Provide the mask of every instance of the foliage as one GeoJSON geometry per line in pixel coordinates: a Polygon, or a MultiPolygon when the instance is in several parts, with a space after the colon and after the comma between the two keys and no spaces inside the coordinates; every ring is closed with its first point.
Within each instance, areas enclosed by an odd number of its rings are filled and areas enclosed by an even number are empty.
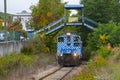
{"type": "Polygon", "coordinates": [[[56,45],[57,45],[55,39],[56,41],[56,37],[48,36],[47,36],[45,40],[46,40],[46,45],[49,49],[51,53],[56,53],[56,48],[57,50],[56,45]]]}
{"type": "Polygon", "coordinates": [[[84,68],[83,69],[78,76],[73,78],[73,80],[95,80],[96,72],[97,71],[101,68],[107,65],[108,62],[106,61],[108,60],[100,56],[95,57],[94,59],[90,59],[86,67],[84,68]]]}
{"type": "Polygon", "coordinates": [[[120,62],[115,64],[110,65],[111,67],[110,66],[111,71],[112,72],[107,74],[110,75],[110,79],[113,80],[120,80],[120,75],[119,77],[120,73],[120,68],[119,70],[120,66],[120,62]]]}
{"type": "Polygon", "coordinates": [[[32,43],[28,43],[28,45],[24,46],[21,50],[22,53],[26,55],[30,55],[35,54],[35,48],[33,44],[32,43]]]}
{"type": "Polygon", "coordinates": [[[120,57],[119,55],[120,51],[120,47],[116,47],[114,48],[112,53],[115,53],[111,55],[110,55],[108,59],[101,57],[103,56],[97,56],[93,58],[95,59],[90,59],[87,65],[87,67],[86,67],[81,71],[83,72],[80,72],[79,76],[73,78],[73,80],[89,80],[89,78],[91,78],[92,75],[94,78],[90,79],[90,80],[119,80],[120,78],[119,74],[120,76],[120,68],[119,70],[120,66],[120,57]]]}
{"type": "Polygon", "coordinates": [[[3,24],[2,26],[3,23],[3,20],[1,18],[0,21],[0,30],[4,29],[3,28],[3,24]]]}
{"type": "MultiPolygon", "coordinates": [[[[12,19],[12,14],[8,14],[7,12],[6,17],[7,20],[12,19]]],[[[0,12],[0,19],[4,19],[4,13],[2,12],[0,12]]]]}
{"type": "Polygon", "coordinates": [[[21,35],[25,37],[27,37],[27,32],[26,31],[22,29],[21,19],[18,18],[18,20],[17,18],[15,22],[12,22],[12,20],[9,20],[8,23],[7,30],[10,31],[16,31],[21,32],[21,35]]]}
{"type": "MultiPolygon", "coordinates": [[[[110,42],[113,46],[119,46],[120,43],[120,24],[118,26],[116,26],[114,24],[113,25],[111,25],[111,27],[113,27],[112,31],[110,32],[109,40],[110,42]]],[[[110,26],[110,25],[109,26],[110,26]]]]}
{"type": "Polygon", "coordinates": [[[93,68],[96,69],[98,69],[106,65],[107,65],[108,62],[106,61],[108,60],[101,56],[97,56],[93,59],[90,59],[87,65],[88,68],[93,70],[93,68]]]}
{"type": "Polygon", "coordinates": [[[120,48],[119,47],[115,47],[117,48],[114,48],[112,53],[114,54],[110,55],[108,61],[107,59],[108,63],[106,66],[107,67],[104,67],[98,71],[97,72],[96,79],[99,80],[97,79],[102,80],[119,80],[120,78],[119,74],[120,76],[120,68],[119,70],[120,64],[120,58],[119,54],[120,52],[120,48]],[[104,75],[103,76],[103,74],[104,74],[104,75]]]}
{"type": "Polygon", "coordinates": [[[46,44],[42,43],[42,41],[40,42],[35,42],[36,46],[35,44],[36,50],[38,54],[42,52],[45,53],[49,53],[50,52],[48,46],[47,48],[46,44]]]}
{"type": "MultiPolygon", "coordinates": [[[[64,8],[64,3],[60,3],[62,2],[59,0],[39,0],[39,3],[35,6],[31,6],[32,14],[33,19],[31,21],[31,25],[35,28],[33,29],[37,30],[57,20],[61,18],[62,16],[63,18],[64,8]]],[[[45,36],[44,32],[43,34],[42,32],[41,35],[38,35],[40,39],[40,42],[38,38],[38,41],[35,41],[36,47],[38,52],[49,52],[49,51],[53,53],[54,52],[55,54],[56,50],[55,52],[56,48],[56,41],[55,43],[56,39],[56,36],[52,35],[53,36],[45,36]]]]}
{"type": "Polygon", "coordinates": [[[39,0],[39,2],[36,6],[32,6],[32,8],[31,6],[33,19],[31,22],[34,28],[36,29],[40,29],[40,28],[45,26],[50,23],[62,17],[63,16],[64,8],[64,4],[59,2],[61,1],[59,0],[39,0]]]}
{"type": "Polygon", "coordinates": [[[109,57],[111,61],[111,62],[115,63],[113,62],[119,62],[120,60],[120,44],[119,46],[114,48],[111,53],[112,53],[110,57],[109,57]]]}
{"type": "MultiPolygon", "coordinates": [[[[28,43],[28,45],[26,45],[26,46],[22,48],[21,52],[27,55],[36,54],[46,53],[50,53],[50,51],[46,43],[48,43],[46,42],[50,40],[46,40],[49,38],[47,38],[43,35],[35,34],[37,35],[33,35],[32,38],[32,43],[28,43]]],[[[52,41],[51,40],[51,42],[52,42],[52,41]]]]}
{"type": "Polygon", "coordinates": [[[1,23],[0,26],[0,30],[3,30],[3,27],[1,23]]]}
{"type": "Polygon", "coordinates": [[[76,30],[77,34],[79,34],[80,35],[83,42],[83,46],[86,46],[87,45],[86,41],[87,41],[88,34],[92,32],[93,31],[91,31],[87,28],[83,26],[82,27],[78,27],[76,30]]]}
{"type": "Polygon", "coordinates": [[[111,52],[111,50],[109,50],[106,46],[104,47],[105,46],[101,46],[99,50],[97,50],[97,54],[103,57],[104,58],[108,58],[111,52]]]}
{"type": "Polygon", "coordinates": [[[120,44],[119,40],[120,42],[120,38],[118,34],[120,34],[120,32],[117,30],[120,30],[119,24],[117,27],[117,24],[116,26],[114,22],[110,22],[106,24],[100,24],[98,28],[96,28],[94,32],[90,34],[89,33],[87,44],[88,42],[87,48],[88,46],[89,51],[94,51],[98,50],[101,46],[105,46],[109,43],[112,45],[110,46],[114,46],[113,47],[118,45],[119,44],[120,44]],[[115,36],[116,35],[118,36],[115,36]]]}
{"type": "Polygon", "coordinates": [[[72,79],[75,80],[94,80],[94,76],[95,76],[94,72],[89,70],[90,69],[86,69],[86,71],[84,68],[84,70],[80,72],[79,76],[78,76],[72,79]]]}
{"type": "Polygon", "coordinates": [[[119,0],[96,0],[98,1],[94,0],[82,0],[82,2],[85,6],[85,11],[84,9],[85,13],[84,11],[86,17],[88,17],[98,22],[104,23],[108,23],[111,19],[112,20],[116,23],[118,24],[120,21],[120,17],[119,12],[120,14],[120,8],[119,10],[120,6],[119,0]]]}
{"type": "Polygon", "coordinates": [[[43,52],[44,53],[49,53],[50,51],[46,43],[46,42],[50,40],[46,39],[44,35],[42,36],[38,35],[39,39],[38,40],[33,42],[36,49],[36,53],[38,53],[38,54],[43,52]]]}
{"type": "Polygon", "coordinates": [[[27,56],[22,54],[12,53],[13,54],[8,54],[3,57],[0,57],[0,76],[7,76],[5,75],[9,74],[10,71],[14,68],[16,68],[20,65],[26,66],[27,67],[33,63],[34,59],[32,56],[27,56]]]}

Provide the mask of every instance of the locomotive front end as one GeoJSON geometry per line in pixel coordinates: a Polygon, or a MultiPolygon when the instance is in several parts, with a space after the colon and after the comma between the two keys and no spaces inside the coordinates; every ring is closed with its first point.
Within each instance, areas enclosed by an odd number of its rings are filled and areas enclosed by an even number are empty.
{"type": "Polygon", "coordinates": [[[81,58],[82,57],[81,54],[80,55],[78,51],[77,53],[77,49],[61,49],[61,53],[58,57],[58,63],[62,65],[78,65],[81,58]]]}
{"type": "Polygon", "coordinates": [[[62,35],[58,37],[57,50],[57,54],[58,64],[63,65],[78,65],[80,62],[80,60],[82,56],[82,43],[80,37],[77,35],[69,33],[62,35]]]}

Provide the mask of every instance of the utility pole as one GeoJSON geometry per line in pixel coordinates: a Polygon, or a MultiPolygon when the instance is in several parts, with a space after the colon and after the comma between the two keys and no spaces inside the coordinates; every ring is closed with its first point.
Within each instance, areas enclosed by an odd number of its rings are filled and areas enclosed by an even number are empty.
{"type": "Polygon", "coordinates": [[[4,24],[5,36],[5,40],[6,42],[7,38],[6,26],[7,28],[6,24],[6,20],[7,22],[6,17],[7,9],[6,4],[6,0],[4,0],[4,24]]]}
{"type": "Polygon", "coordinates": [[[7,9],[6,4],[6,0],[4,0],[4,28],[6,31],[6,17],[7,9]]]}

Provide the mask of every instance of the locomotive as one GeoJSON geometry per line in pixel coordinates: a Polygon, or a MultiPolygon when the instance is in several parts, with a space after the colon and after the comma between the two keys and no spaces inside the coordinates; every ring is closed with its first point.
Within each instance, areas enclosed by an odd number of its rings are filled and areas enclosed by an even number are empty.
{"type": "Polygon", "coordinates": [[[71,33],[66,33],[64,34],[63,34],[57,37],[57,60],[59,65],[79,65],[80,61],[82,57],[82,53],[83,55],[82,50],[82,44],[81,37],[79,35],[71,33]]]}

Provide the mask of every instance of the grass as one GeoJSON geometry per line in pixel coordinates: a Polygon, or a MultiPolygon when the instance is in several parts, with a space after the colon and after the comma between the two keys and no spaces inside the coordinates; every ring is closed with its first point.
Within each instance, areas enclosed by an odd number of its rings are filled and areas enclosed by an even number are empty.
{"type": "Polygon", "coordinates": [[[119,70],[120,66],[120,48],[114,48],[113,53],[114,54],[110,55],[108,60],[109,64],[105,67],[101,69],[98,73],[99,75],[97,76],[103,76],[101,77],[105,80],[120,80],[120,68],[119,70]],[[105,74],[104,75],[104,76],[101,75],[105,74]]]}
{"type": "Polygon", "coordinates": [[[26,67],[30,65],[34,62],[34,58],[32,56],[28,56],[21,54],[19,54],[15,53],[17,54],[12,53],[10,54],[8,56],[8,54],[0,58],[0,76],[4,76],[8,75],[10,71],[14,68],[19,67],[17,66],[22,65],[26,67]]]}
{"type": "Polygon", "coordinates": [[[2,57],[0,57],[0,80],[2,79],[3,80],[13,80],[13,77],[17,77],[19,76],[20,78],[25,75],[30,73],[31,72],[35,73],[34,72],[38,69],[42,67],[46,67],[47,65],[51,64],[56,61],[54,56],[50,54],[44,53],[34,55],[32,54],[28,55],[21,53],[11,53],[10,55],[6,55],[2,57]]]}
{"type": "Polygon", "coordinates": [[[87,67],[83,70],[82,71],[79,75],[79,76],[74,77],[73,80],[120,80],[120,48],[118,47],[119,48],[114,48],[109,56],[107,55],[108,58],[105,57],[101,55],[94,57],[94,59],[91,59],[87,65],[87,67]]]}

